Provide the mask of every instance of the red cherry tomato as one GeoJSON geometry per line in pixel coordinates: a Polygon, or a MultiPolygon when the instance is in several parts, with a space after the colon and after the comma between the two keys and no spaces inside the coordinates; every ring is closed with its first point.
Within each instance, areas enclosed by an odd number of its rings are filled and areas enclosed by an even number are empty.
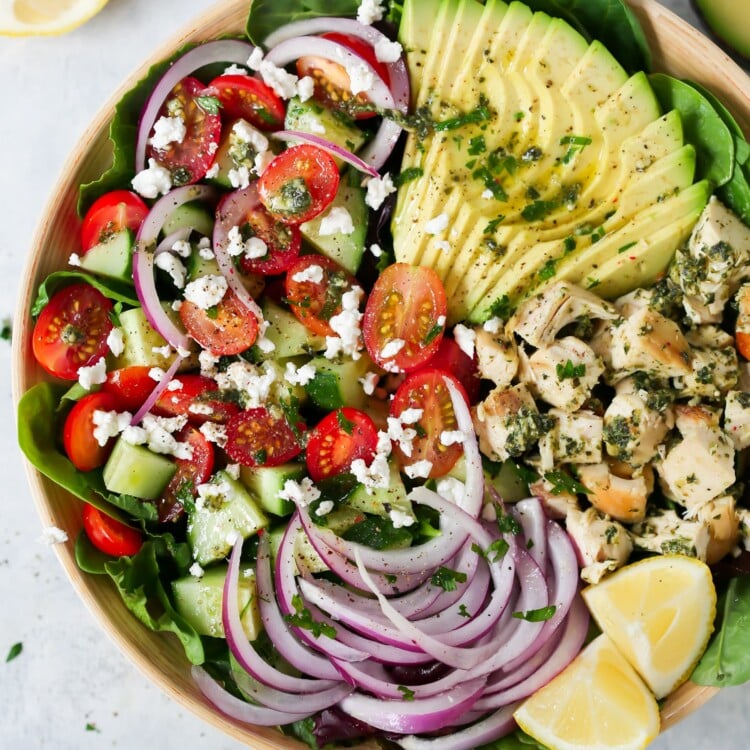
{"type": "Polygon", "coordinates": [[[273,218],[261,205],[245,213],[244,217],[245,223],[240,225],[241,232],[245,235],[258,237],[266,244],[267,250],[265,255],[259,258],[250,258],[246,255],[241,256],[240,261],[243,271],[248,274],[259,274],[264,276],[280,274],[286,271],[298,259],[302,240],[300,229],[296,226],[286,224],[273,218]]]}
{"type": "Polygon", "coordinates": [[[89,208],[83,220],[81,230],[81,246],[84,253],[94,246],[106,240],[113,234],[127,228],[133,232],[137,231],[149,211],[148,207],[138,195],[130,191],[124,190],[116,190],[100,196],[89,208]]]}
{"type": "Polygon", "coordinates": [[[444,287],[436,273],[431,268],[414,266],[404,263],[395,263],[384,270],[376,280],[367,302],[363,322],[363,336],[370,357],[380,366],[392,371],[411,371],[428,361],[438,350],[444,333],[447,302],[444,287]],[[403,342],[400,349],[391,342],[403,342]]]}
{"type": "Polygon", "coordinates": [[[314,334],[324,336],[337,336],[330,325],[330,319],[342,311],[342,296],[358,284],[354,276],[327,257],[313,254],[301,256],[287,272],[285,284],[287,300],[295,316],[314,334]],[[305,275],[314,274],[316,265],[323,271],[321,281],[303,279],[305,275]]]}
{"type": "Polygon", "coordinates": [[[214,155],[219,143],[221,132],[221,118],[219,114],[213,114],[203,109],[198,103],[199,97],[209,95],[203,83],[196,78],[186,77],[174,87],[158,117],[170,117],[170,111],[179,112],[185,125],[186,132],[182,142],[170,142],[163,150],[157,149],[152,145],[148,145],[147,156],[154,159],[161,165],[170,171],[173,185],[180,186],[194,183],[203,178],[214,160],[214,155]]]}
{"type": "Polygon", "coordinates": [[[188,332],[202,347],[209,350],[212,354],[221,356],[238,354],[251,347],[257,337],[258,325],[255,315],[249,311],[232,291],[228,290],[221,301],[213,308],[206,310],[185,299],[179,311],[180,317],[188,332]]]}
{"type": "Polygon", "coordinates": [[[264,171],[258,182],[258,191],[261,202],[273,217],[287,224],[300,224],[313,218],[325,210],[332,202],[337,192],[339,181],[339,172],[333,157],[323,150],[311,145],[301,144],[287,149],[273,159],[264,171]]]}
{"type": "Polygon", "coordinates": [[[46,371],[54,376],[68,380],[77,380],[79,367],[92,365],[108,352],[107,338],[113,326],[109,316],[113,305],[103,294],[89,284],[80,283],[65,287],[54,294],[37,319],[32,336],[32,347],[35,358],[46,371]]]}
{"type": "Polygon", "coordinates": [[[177,470],[167,486],[157,504],[159,522],[166,522],[176,521],[184,512],[184,501],[186,497],[193,498],[197,497],[197,487],[201,484],[207,482],[213,470],[215,458],[214,447],[195,426],[187,425],[175,435],[176,441],[189,443],[193,453],[189,459],[175,459],[177,470]]]}
{"type": "Polygon", "coordinates": [[[299,438],[283,414],[260,407],[243,411],[232,417],[227,425],[227,442],[225,448],[227,454],[234,461],[246,466],[275,466],[285,463],[299,454],[302,448],[299,438]]]}
{"type": "Polygon", "coordinates": [[[425,364],[426,368],[438,369],[446,371],[453,375],[462,385],[471,404],[478,403],[481,384],[476,357],[470,358],[458,345],[452,337],[444,336],[437,351],[425,364]]]}
{"type": "Polygon", "coordinates": [[[76,403],[66,417],[63,430],[63,443],[66,454],[77,469],[81,471],[90,471],[103,465],[109,456],[114,439],[110,439],[104,446],[100,446],[94,435],[95,426],[93,419],[94,411],[123,411],[123,406],[115,395],[103,391],[99,391],[85,396],[76,403]]]}
{"type": "Polygon", "coordinates": [[[86,502],[83,511],[83,524],[86,535],[94,546],[103,553],[116,557],[134,555],[140,550],[143,542],[141,533],[135,529],[122,523],[99,510],[86,502]]]}
{"type": "Polygon", "coordinates": [[[171,382],[180,383],[181,387],[173,390],[168,387],[159,395],[153,410],[155,414],[163,416],[171,416],[186,415],[192,423],[201,425],[206,422],[225,423],[240,410],[239,406],[235,403],[226,399],[213,379],[197,374],[177,375],[171,382]]]}
{"type": "Polygon", "coordinates": [[[445,431],[454,431],[458,429],[450,395],[444,379],[448,377],[462,394],[466,398],[463,388],[456,378],[444,371],[433,369],[424,369],[409,375],[399,387],[391,403],[390,416],[398,417],[407,409],[413,408],[422,410],[422,415],[414,427],[418,433],[413,442],[411,456],[406,456],[397,444],[394,448],[403,467],[409,466],[421,460],[427,460],[433,465],[429,477],[439,477],[445,475],[454,465],[464,450],[459,442],[446,447],[441,439],[441,434],[445,431]]]}
{"type": "MultiPolygon", "coordinates": [[[[296,66],[299,77],[311,76],[315,83],[314,98],[329,107],[341,110],[357,119],[364,119],[375,116],[370,107],[370,100],[363,91],[352,97],[350,77],[344,66],[331,60],[316,56],[307,55],[298,59],[296,66]]],[[[387,86],[391,83],[387,67],[377,59],[373,48],[361,39],[350,35],[336,32],[322,34],[322,37],[338,43],[355,53],[371,66],[387,86]]]]}
{"type": "Polygon", "coordinates": [[[285,114],[284,103],[269,86],[260,80],[244,74],[230,74],[217,77],[209,85],[221,103],[221,113],[225,119],[243,119],[262,130],[277,130],[283,126],[285,114]]]}
{"type": "Polygon", "coordinates": [[[368,464],[376,452],[378,438],[377,429],[372,419],[366,413],[350,407],[345,407],[330,413],[319,422],[309,435],[306,452],[306,462],[310,476],[315,482],[347,471],[355,459],[363,459],[368,464]]]}
{"type": "Polygon", "coordinates": [[[108,372],[106,381],[102,386],[102,391],[115,395],[124,409],[133,412],[137,411],[157,385],[149,375],[151,367],[134,365],[129,367],[119,369],[108,372]]]}

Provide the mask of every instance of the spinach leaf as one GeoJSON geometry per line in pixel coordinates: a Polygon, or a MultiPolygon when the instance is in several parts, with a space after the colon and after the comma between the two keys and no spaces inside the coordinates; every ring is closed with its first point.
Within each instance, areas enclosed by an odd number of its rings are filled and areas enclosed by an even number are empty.
{"type": "Polygon", "coordinates": [[[156,504],[131,495],[124,494],[102,493],[97,493],[106,501],[112,505],[122,510],[133,518],[145,521],[158,521],[158,515],[156,504]]]}
{"type": "Polygon", "coordinates": [[[692,681],[702,685],[724,687],[740,685],[750,680],[750,590],[750,576],[738,576],[730,580],[726,591],[719,599],[716,629],[705,652],[691,675],[692,681]]]}
{"type": "Polygon", "coordinates": [[[134,616],[153,632],[173,632],[182,643],[187,657],[191,664],[202,664],[205,658],[201,638],[187,621],[174,609],[159,575],[159,564],[156,553],[157,545],[148,540],[137,554],[131,557],[122,557],[105,564],[105,569],[115,583],[125,604],[134,616]]]}
{"type": "Polygon", "coordinates": [[[74,548],[74,553],[77,566],[84,572],[96,575],[106,575],[106,564],[113,559],[93,546],[85,532],[81,531],[76,540],[74,548]]]}
{"type": "Polygon", "coordinates": [[[246,28],[247,35],[254,44],[260,46],[269,34],[284,25],[296,21],[326,16],[343,16],[356,17],[361,0],[253,0],[247,21],[246,28]]]}
{"type": "Polygon", "coordinates": [[[651,55],[645,35],[636,16],[623,0],[525,0],[526,4],[536,11],[543,11],[551,15],[562,18],[588,39],[596,38],[603,43],[629,73],[651,70],[651,55]]]}
{"type": "Polygon", "coordinates": [[[112,279],[103,279],[84,272],[76,271],[56,271],[51,274],[43,281],[38,290],[36,299],[31,310],[32,317],[38,316],[55,292],[67,285],[75,283],[86,282],[95,288],[108,298],[135,307],[141,305],[134,290],[131,285],[112,279]]]}
{"type": "Polygon", "coordinates": [[[731,180],[734,170],[734,140],[730,130],[707,98],[691,85],[665,74],[652,74],[649,79],[661,105],[665,111],[677,108],[682,118],[685,140],[696,148],[696,180],[709,179],[716,188],[731,180]]]}

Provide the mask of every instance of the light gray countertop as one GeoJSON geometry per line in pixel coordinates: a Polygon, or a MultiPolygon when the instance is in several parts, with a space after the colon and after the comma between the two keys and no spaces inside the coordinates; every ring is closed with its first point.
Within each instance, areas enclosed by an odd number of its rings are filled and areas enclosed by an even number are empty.
{"type": "MultiPolygon", "coordinates": [[[[8,750],[76,750],[153,747],[162,750],[234,750],[243,746],[188,714],[143,677],[106,637],[68,583],[52,549],[38,542],[42,528],[32,504],[15,438],[15,419],[11,403],[11,348],[0,340],[0,364],[5,372],[0,401],[0,473],[5,484],[0,541],[0,601],[5,602],[0,619],[0,748],[8,750]],[[5,655],[17,641],[24,645],[20,656],[5,664],[5,655]]],[[[19,282],[39,214],[67,156],[102,103],[139,62],[188,21],[213,4],[213,0],[111,0],[105,9],[84,27],[59,38],[0,39],[0,69],[3,80],[0,109],[0,206],[5,218],[0,224],[0,320],[12,317],[19,282]]],[[[727,689],[703,709],[663,735],[651,746],[656,750],[739,750],[747,747],[750,734],[750,687],[727,689]]],[[[674,0],[664,3],[693,22],[697,19],[688,0],[674,0]]]]}

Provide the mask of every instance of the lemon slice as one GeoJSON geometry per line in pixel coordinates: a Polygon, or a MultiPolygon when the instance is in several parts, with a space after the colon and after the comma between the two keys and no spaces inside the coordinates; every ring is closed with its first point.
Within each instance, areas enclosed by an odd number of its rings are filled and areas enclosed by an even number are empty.
{"type": "Polygon", "coordinates": [[[79,26],[96,14],[106,5],[107,0],[10,0],[10,2],[0,4],[0,35],[17,36],[62,34],[79,26]]]}
{"type": "Polygon", "coordinates": [[[584,590],[583,596],[592,614],[603,632],[608,635],[649,686],[658,699],[664,697],[686,680],[705,649],[712,631],[716,608],[716,593],[708,566],[695,558],[677,555],[651,557],[624,567],[599,583],[584,590]]]}
{"type": "Polygon", "coordinates": [[[555,678],[525,701],[514,713],[514,718],[523,730],[550,750],[642,750],[659,734],[660,720],[658,705],[651,692],[605,633],[594,640],[555,678]]]}

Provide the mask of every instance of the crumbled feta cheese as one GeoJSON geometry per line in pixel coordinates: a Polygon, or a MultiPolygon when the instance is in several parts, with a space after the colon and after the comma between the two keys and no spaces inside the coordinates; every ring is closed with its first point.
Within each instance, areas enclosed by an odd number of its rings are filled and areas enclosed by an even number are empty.
{"type": "Polygon", "coordinates": [[[366,204],[374,210],[379,209],[389,194],[395,193],[396,188],[389,173],[385,173],[383,176],[378,178],[374,177],[367,180],[366,185],[367,190],[365,200],[366,204]]]}
{"type": "Polygon", "coordinates": [[[290,99],[296,95],[298,77],[268,61],[264,60],[260,64],[259,71],[265,83],[272,88],[277,95],[283,99],[290,99]]]}
{"type": "Polygon", "coordinates": [[[382,348],[379,355],[385,360],[391,359],[397,355],[404,347],[407,342],[403,339],[395,338],[388,341],[382,348]]]}
{"type": "Polygon", "coordinates": [[[402,422],[397,417],[387,417],[387,434],[390,440],[397,444],[400,449],[407,457],[411,457],[413,450],[413,442],[417,435],[417,431],[412,428],[405,428],[402,422]]]}
{"type": "Polygon", "coordinates": [[[199,353],[198,357],[201,375],[213,378],[217,373],[217,365],[221,357],[213,355],[210,351],[203,349],[199,353]]]}
{"type": "Polygon", "coordinates": [[[178,240],[171,246],[171,251],[177,255],[183,258],[187,258],[191,255],[192,251],[192,247],[189,241],[183,240],[178,240]]]}
{"type": "Polygon", "coordinates": [[[113,355],[117,357],[123,353],[124,349],[124,337],[122,329],[118,327],[113,327],[107,337],[107,345],[113,355]]]}
{"type": "Polygon", "coordinates": [[[244,189],[250,186],[250,171],[248,167],[244,165],[229,170],[227,175],[232,187],[236,189],[244,189]]]}
{"type": "Polygon", "coordinates": [[[189,569],[190,575],[197,578],[202,578],[204,574],[204,570],[198,562],[194,562],[189,569]]]}
{"type": "Polygon", "coordinates": [[[219,143],[216,141],[212,141],[208,146],[208,154],[213,155],[218,151],[219,147],[219,143]]]}
{"type": "Polygon", "coordinates": [[[206,310],[217,305],[224,297],[228,289],[228,285],[227,281],[223,276],[217,275],[206,275],[191,282],[186,285],[184,293],[185,299],[194,304],[201,309],[206,310]]]}
{"type": "Polygon", "coordinates": [[[351,235],[355,230],[351,216],[345,207],[335,206],[322,218],[319,229],[319,235],[326,236],[337,234],[351,235]]]}
{"type": "Polygon", "coordinates": [[[401,412],[398,418],[401,423],[405,425],[417,423],[424,415],[424,410],[419,408],[410,407],[401,412]]]}
{"type": "Polygon", "coordinates": [[[183,388],[183,384],[181,380],[177,379],[172,379],[168,384],[166,390],[172,392],[184,389],[183,388]]]}
{"type": "Polygon", "coordinates": [[[212,179],[216,178],[219,174],[220,170],[220,166],[218,162],[215,162],[206,172],[205,177],[208,179],[212,179]]]}
{"type": "Polygon", "coordinates": [[[382,20],[385,12],[380,0],[361,0],[357,13],[357,21],[365,25],[370,25],[377,21],[382,20]]]}
{"type": "Polygon", "coordinates": [[[488,188],[481,193],[481,198],[486,200],[490,200],[494,198],[494,194],[493,191],[488,188]]]}
{"type": "Polygon", "coordinates": [[[263,60],[264,55],[263,51],[261,47],[255,47],[253,51],[247,60],[246,63],[249,68],[255,71],[261,70],[259,69],[263,60]]]}
{"type": "Polygon", "coordinates": [[[303,386],[308,384],[316,376],[316,369],[314,365],[308,363],[298,367],[293,362],[287,362],[285,367],[284,378],[289,384],[303,386]]]}
{"type": "Polygon", "coordinates": [[[189,460],[193,454],[193,448],[188,442],[178,442],[172,434],[182,429],[187,423],[187,415],[182,415],[170,418],[164,417],[158,417],[152,414],[145,414],[140,427],[129,425],[122,430],[122,438],[127,442],[135,445],[146,444],[151,451],[162,454],[171,455],[179,459],[189,460]]]}
{"type": "Polygon", "coordinates": [[[316,264],[312,264],[295,273],[292,277],[292,281],[299,283],[311,282],[312,283],[322,283],[324,276],[324,272],[322,266],[316,264]]]}
{"type": "Polygon", "coordinates": [[[483,325],[483,329],[487,332],[493,334],[498,334],[503,330],[504,324],[501,318],[497,317],[493,317],[486,321],[483,325]]]}
{"type": "Polygon", "coordinates": [[[133,445],[140,445],[146,443],[148,439],[148,433],[144,428],[136,425],[130,425],[123,430],[121,434],[122,439],[127,443],[133,445]]]}
{"type": "Polygon", "coordinates": [[[239,66],[235,64],[232,64],[224,70],[223,75],[247,75],[247,69],[243,67],[239,66]]]}
{"type": "Polygon", "coordinates": [[[376,43],[374,48],[376,59],[380,62],[386,63],[395,62],[399,60],[403,52],[402,44],[396,41],[392,41],[385,37],[383,37],[376,43]]]}
{"type": "Polygon", "coordinates": [[[236,139],[242,142],[252,145],[253,149],[259,153],[265,151],[269,148],[269,143],[268,139],[261,131],[254,127],[244,120],[239,120],[232,126],[232,132],[236,139]]]}
{"type": "Polygon", "coordinates": [[[429,220],[424,227],[424,231],[429,234],[435,235],[439,234],[447,229],[449,222],[449,217],[447,213],[441,213],[429,220]]]}
{"type": "Polygon", "coordinates": [[[221,389],[238,391],[244,408],[256,408],[265,404],[268,399],[271,388],[277,378],[277,371],[272,362],[265,362],[259,367],[245,361],[241,360],[230,364],[225,372],[216,374],[215,378],[221,389]]]}
{"type": "Polygon", "coordinates": [[[452,502],[458,505],[462,504],[465,494],[465,484],[459,480],[453,477],[445,477],[438,480],[436,485],[436,489],[439,495],[452,502]]]}
{"type": "Polygon", "coordinates": [[[306,507],[309,503],[319,499],[321,493],[309,477],[304,477],[300,482],[290,479],[286,480],[283,488],[278,494],[279,499],[290,501],[299,506],[306,507]]]}
{"type": "MultiPolygon", "coordinates": [[[[304,102],[312,98],[314,91],[314,79],[310,76],[304,76],[297,82],[297,94],[301,102],[304,102]]],[[[325,128],[323,128],[323,132],[325,132],[325,128]]]]}
{"type": "Polygon", "coordinates": [[[249,259],[256,259],[264,257],[268,253],[268,248],[266,244],[260,237],[252,236],[245,240],[243,238],[239,226],[235,226],[228,232],[227,238],[229,242],[227,249],[228,254],[233,257],[243,255],[249,259]]]}
{"type": "Polygon", "coordinates": [[[174,300],[171,304],[171,309],[176,312],[179,312],[182,306],[183,302],[182,300],[174,300]]]}
{"type": "Polygon", "coordinates": [[[377,243],[370,244],[369,250],[375,258],[380,258],[384,251],[377,243]]]}
{"type": "Polygon", "coordinates": [[[440,443],[445,446],[449,447],[455,444],[461,444],[466,440],[466,435],[460,430],[443,430],[440,435],[440,443]]]}
{"type": "Polygon", "coordinates": [[[190,357],[192,353],[190,349],[184,347],[178,346],[177,349],[177,353],[179,357],[185,358],[190,357]]]}
{"type": "Polygon", "coordinates": [[[355,360],[361,357],[360,349],[361,345],[361,332],[360,325],[363,315],[359,310],[359,306],[364,293],[360,287],[356,286],[342,295],[342,312],[331,317],[329,324],[337,336],[333,337],[326,336],[326,348],[324,355],[327,359],[332,359],[343,353],[355,360]]]}
{"type": "Polygon", "coordinates": [[[259,328],[255,344],[260,350],[262,352],[267,354],[272,352],[277,348],[273,341],[266,337],[266,333],[270,325],[269,321],[265,320],[261,320],[259,323],[259,328]]]}
{"type": "Polygon", "coordinates": [[[459,347],[469,358],[473,359],[475,351],[476,331],[462,324],[457,324],[454,328],[453,333],[455,341],[459,347]]]}
{"type": "Polygon", "coordinates": [[[68,540],[68,534],[63,530],[54,526],[49,526],[42,529],[41,535],[37,541],[42,544],[50,546],[67,542],[68,540]]]}
{"type": "Polygon", "coordinates": [[[388,487],[390,483],[390,470],[387,458],[388,457],[377,453],[368,467],[364,460],[360,458],[353,460],[349,470],[365,488],[369,495],[376,489],[384,489],[388,487]]]}
{"type": "Polygon", "coordinates": [[[333,501],[329,500],[323,500],[318,506],[315,511],[315,515],[321,517],[326,515],[332,511],[334,507],[333,501]]]}
{"type": "Polygon", "coordinates": [[[375,372],[368,372],[363,377],[358,379],[358,381],[362,386],[364,393],[369,396],[373,395],[377,384],[379,381],[379,375],[375,372]]]}
{"type": "Polygon", "coordinates": [[[275,158],[275,154],[269,150],[257,154],[254,160],[254,170],[257,175],[261,176],[268,166],[275,158]]]}
{"type": "Polygon", "coordinates": [[[215,258],[215,255],[213,251],[210,246],[206,247],[199,247],[198,252],[201,259],[207,260],[211,260],[215,258]]]}
{"type": "MultiPolygon", "coordinates": [[[[226,480],[215,480],[197,485],[196,489],[197,493],[196,506],[200,508],[207,506],[211,507],[220,507],[231,493],[231,487],[226,480]]],[[[234,529],[229,532],[227,537],[227,541],[231,546],[237,539],[235,535],[238,533],[234,529]]]]}
{"type": "Polygon", "coordinates": [[[184,288],[187,274],[186,268],[179,258],[169,252],[162,252],[155,256],[154,261],[154,265],[169,274],[175,286],[180,289],[184,288]]]}
{"type": "Polygon", "coordinates": [[[81,259],[78,253],[71,253],[68,260],[68,264],[72,266],[79,267],[81,266],[81,259]]]}
{"type": "Polygon", "coordinates": [[[389,516],[394,528],[408,527],[414,524],[415,518],[411,515],[399,509],[391,508],[389,511],[389,516]]]}
{"type": "Polygon", "coordinates": [[[158,347],[152,347],[152,352],[157,355],[166,358],[170,356],[172,352],[171,346],[168,344],[158,347]]]}
{"type": "Polygon", "coordinates": [[[198,242],[198,249],[206,249],[211,248],[211,241],[210,237],[202,236],[198,242]]]}
{"type": "Polygon", "coordinates": [[[213,408],[209,403],[194,402],[188,405],[188,410],[191,414],[200,415],[210,415],[214,412],[213,408]]]}
{"type": "Polygon", "coordinates": [[[375,76],[371,67],[362,61],[346,66],[346,71],[350,80],[350,92],[355,96],[359,93],[371,91],[375,81],[375,76]]]}
{"type": "Polygon", "coordinates": [[[94,426],[93,435],[99,446],[105,446],[112,437],[115,437],[131,424],[132,414],[128,412],[106,411],[96,409],[92,415],[92,421],[94,426]]]}
{"type": "Polygon", "coordinates": [[[227,442],[227,435],[226,426],[221,424],[210,422],[206,422],[200,426],[199,430],[208,441],[214,443],[223,448],[227,442]]]}
{"type": "Polygon", "coordinates": [[[447,240],[435,240],[434,245],[437,249],[443,252],[451,252],[451,243],[447,240]]]}
{"type": "Polygon", "coordinates": [[[101,357],[96,363],[90,366],[83,366],[78,369],[78,382],[84,389],[89,390],[95,385],[103,384],[106,380],[106,362],[104,357],[101,357]]]}
{"type": "Polygon", "coordinates": [[[156,150],[161,151],[165,150],[171,143],[183,143],[187,131],[184,120],[180,116],[170,117],[161,116],[154,124],[153,129],[153,135],[148,141],[156,150]]]}
{"type": "Polygon", "coordinates": [[[156,382],[160,382],[164,377],[166,373],[163,368],[157,367],[153,367],[149,369],[148,374],[149,378],[150,378],[156,382]]]}
{"type": "Polygon", "coordinates": [[[172,186],[171,174],[168,170],[158,164],[153,158],[148,160],[148,167],[135,175],[131,182],[133,189],[142,196],[149,199],[154,199],[161,195],[168,193],[172,186]]]}
{"type": "Polygon", "coordinates": [[[403,468],[408,477],[413,479],[420,478],[428,478],[433,466],[432,462],[426,459],[423,459],[403,468]]]}

